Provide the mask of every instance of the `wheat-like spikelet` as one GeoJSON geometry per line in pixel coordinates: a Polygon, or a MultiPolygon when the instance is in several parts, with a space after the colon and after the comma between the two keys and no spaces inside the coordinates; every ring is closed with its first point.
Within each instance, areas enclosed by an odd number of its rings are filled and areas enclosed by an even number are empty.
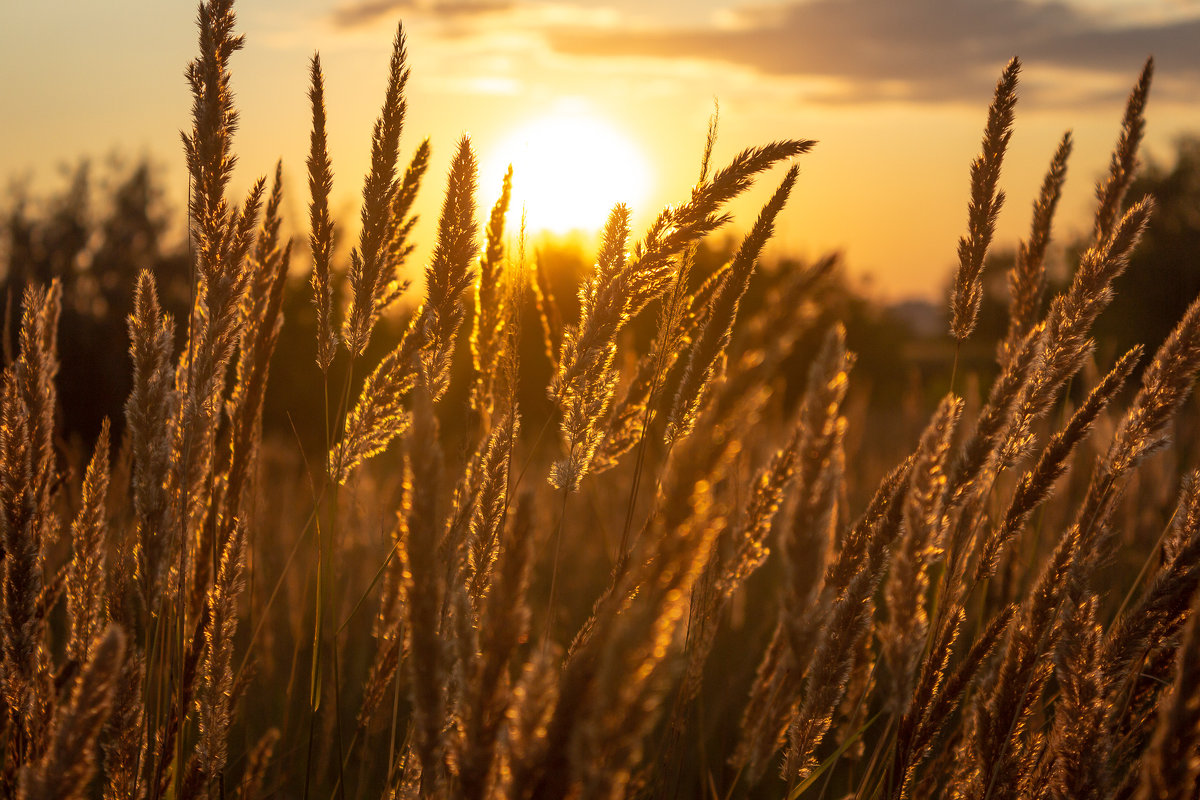
{"type": "MultiPolygon", "coordinates": [[[[225,194],[233,159],[229,148],[237,118],[229,88],[228,58],[243,42],[231,32],[234,20],[229,2],[216,2],[200,6],[200,55],[191,63],[188,73],[193,95],[193,131],[183,136],[192,185],[191,233],[195,246],[197,285],[189,323],[188,343],[175,372],[175,387],[182,397],[176,423],[174,447],[181,457],[172,461],[169,482],[180,506],[180,523],[185,530],[202,531],[209,509],[210,475],[220,412],[225,391],[226,370],[237,344],[244,297],[254,279],[247,263],[265,187],[264,178],[254,183],[240,207],[230,207],[225,194]]],[[[178,568],[187,569],[186,555],[178,561],[178,568]]]]}
{"type": "Polygon", "coordinates": [[[1066,176],[1067,164],[1073,145],[1070,131],[1064,133],[1042,183],[1038,198],[1034,203],[1029,236],[1018,244],[1015,262],[1009,273],[1008,282],[1011,299],[1007,333],[999,348],[999,359],[1002,365],[1008,360],[1039,318],[1046,287],[1045,255],[1050,241],[1051,227],[1066,176]]]}
{"type": "Polygon", "coordinates": [[[619,403],[614,404],[609,416],[608,428],[617,438],[635,436],[644,453],[646,440],[645,429],[659,420],[654,412],[666,413],[669,425],[672,398],[679,397],[679,386],[685,372],[690,353],[711,310],[712,296],[724,282],[731,265],[727,263],[713,272],[692,295],[688,293],[697,259],[698,244],[692,243],[675,260],[676,270],[659,308],[655,335],[649,351],[638,359],[636,370],[619,403]]]}
{"type": "Polygon", "coordinates": [[[387,309],[407,291],[411,283],[410,279],[400,279],[409,257],[417,247],[409,239],[419,220],[418,215],[410,213],[425,173],[428,169],[431,150],[429,139],[425,138],[419,145],[403,175],[394,182],[391,206],[385,231],[383,258],[388,274],[395,277],[383,285],[378,294],[376,305],[379,310],[387,309]]]}
{"type": "Polygon", "coordinates": [[[419,351],[420,337],[415,328],[410,324],[397,347],[385,356],[365,380],[358,400],[345,421],[342,438],[330,456],[330,462],[334,467],[332,478],[343,484],[356,467],[367,459],[383,451],[393,439],[408,430],[411,419],[403,404],[405,398],[416,384],[417,375],[414,362],[419,351]]]}
{"type": "Polygon", "coordinates": [[[233,687],[232,660],[234,640],[238,623],[237,608],[239,598],[245,586],[243,575],[245,563],[245,530],[241,524],[235,524],[232,535],[222,550],[219,568],[208,594],[204,636],[205,650],[200,674],[201,684],[198,692],[197,707],[200,734],[196,749],[201,775],[207,787],[205,794],[214,794],[213,786],[220,786],[228,755],[227,740],[232,719],[233,687]]]}
{"type": "Polygon", "coordinates": [[[1142,385],[1114,438],[1107,461],[1107,471],[1121,472],[1131,468],[1168,442],[1166,424],[1179,410],[1190,395],[1196,374],[1200,369],[1200,299],[1196,299],[1158,350],[1143,374],[1142,385]]]}
{"type": "Polygon", "coordinates": [[[746,290],[763,248],[773,233],[775,220],[785,204],[799,174],[798,166],[793,165],[776,191],[761,211],[751,230],[743,240],[732,260],[729,274],[713,296],[704,323],[690,348],[687,362],[668,417],[666,435],[668,441],[673,441],[690,433],[715,380],[719,377],[718,369],[729,344],[741,299],[746,290]]]}
{"type": "MultiPolygon", "coordinates": [[[[729,269],[727,264],[710,274],[693,295],[688,294],[699,245],[693,241],[676,260],[676,266],[658,314],[657,330],[649,351],[638,360],[637,368],[620,401],[610,405],[599,445],[589,466],[591,472],[600,472],[615,466],[620,456],[639,444],[634,481],[619,557],[623,557],[646,454],[647,429],[655,419],[654,414],[663,397],[678,397],[678,390],[662,392],[664,383],[693,341],[702,315],[707,313],[711,296],[721,284],[729,269]]],[[[710,119],[699,172],[699,183],[707,182],[717,134],[718,116],[715,110],[710,119]]]]}
{"type": "MultiPolygon", "coordinates": [[[[378,636],[375,654],[363,685],[363,698],[356,718],[357,734],[362,737],[372,721],[393,682],[403,654],[403,630],[398,620],[388,620],[396,623],[386,636],[378,636]]],[[[385,597],[391,587],[385,587],[385,597]]]]}
{"type": "MultiPolygon", "coordinates": [[[[180,538],[188,532],[206,532],[213,507],[213,492],[217,485],[212,479],[218,429],[227,385],[227,370],[240,339],[239,324],[243,316],[245,298],[254,279],[247,258],[254,236],[254,228],[266,181],[260,178],[251,188],[241,208],[224,213],[215,231],[206,230],[204,224],[194,224],[193,235],[200,240],[213,236],[207,247],[200,247],[197,291],[191,313],[188,342],[174,371],[175,392],[180,399],[172,429],[172,457],[166,483],[176,509],[172,523],[181,526],[172,534],[180,538]]],[[[192,564],[184,552],[167,574],[173,580],[185,580],[192,564]]],[[[224,210],[224,198],[216,205],[224,210]]]]}
{"type": "Polygon", "coordinates": [[[664,211],[651,227],[635,251],[629,265],[631,272],[640,273],[644,278],[633,287],[637,295],[629,305],[630,313],[635,313],[665,288],[663,272],[671,259],[688,245],[720,227],[727,221],[728,217],[718,213],[722,206],[749,188],[754,176],[781,161],[810,152],[817,143],[812,140],[785,140],[742,151],[725,167],[693,188],[691,198],[680,206],[664,211]]]}
{"type": "MultiPolygon", "coordinates": [[[[487,478],[483,463],[488,454],[490,439],[479,443],[478,447],[468,457],[455,484],[439,537],[439,556],[446,565],[446,579],[448,588],[454,591],[467,590],[470,584],[472,535],[471,523],[479,505],[481,490],[487,478]]],[[[443,608],[444,616],[452,611],[449,599],[443,608]]],[[[500,459],[500,450],[492,455],[500,459]]],[[[471,614],[476,610],[472,604],[471,614]]]]}
{"type": "MultiPolygon", "coordinates": [[[[430,139],[425,138],[418,146],[402,178],[397,178],[385,237],[386,255],[394,273],[399,274],[416,245],[408,241],[419,217],[411,211],[430,161],[431,153],[430,139]]],[[[397,299],[408,288],[409,280],[389,282],[381,293],[380,308],[385,308],[397,299]]]]}
{"type": "Polygon", "coordinates": [[[941,700],[948,697],[947,691],[955,646],[961,633],[966,614],[965,610],[957,604],[947,611],[943,602],[933,625],[928,627],[926,647],[920,662],[911,696],[905,699],[905,710],[899,721],[893,767],[893,796],[905,796],[916,767],[926,757],[929,743],[936,734],[941,721],[930,716],[941,700]]]}
{"type": "MultiPolygon", "coordinates": [[[[112,696],[113,709],[101,734],[100,742],[104,758],[104,777],[103,794],[104,800],[140,800],[144,792],[144,783],[139,786],[145,716],[143,701],[144,653],[132,647],[121,667],[112,696]]],[[[119,619],[124,615],[109,612],[112,618],[119,619]]]]}
{"type": "Polygon", "coordinates": [[[331,455],[334,479],[342,484],[362,461],[378,453],[407,428],[409,417],[403,406],[403,400],[413,387],[419,372],[436,399],[446,389],[455,334],[463,316],[462,297],[474,278],[471,262],[475,257],[475,201],[476,161],[467,138],[463,136],[451,167],[438,230],[437,244],[426,271],[427,299],[410,324],[398,346],[381,361],[367,378],[355,406],[346,418],[342,436],[331,455]]]}
{"type": "Polygon", "coordinates": [[[1004,463],[1013,463],[1030,449],[1033,443],[1032,424],[1051,408],[1065,385],[1079,371],[1092,349],[1091,328],[1099,315],[1112,300],[1112,282],[1123,273],[1153,210],[1153,202],[1145,197],[1126,212],[1107,239],[1089,248],[1083,255],[1069,288],[1053,300],[1045,322],[1046,338],[1044,359],[1023,401],[1017,422],[1013,427],[1004,449],[1004,463]]]}
{"type": "Polygon", "coordinates": [[[588,472],[598,474],[617,466],[621,458],[645,440],[647,421],[652,419],[652,400],[663,397],[658,388],[661,374],[655,369],[660,362],[665,362],[668,369],[680,355],[677,351],[667,352],[656,339],[650,351],[639,359],[633,375],[622,391],[620,396],[610,406],[599,443],[588,466],[588,472]]]}
{"type": "Polygon", "coordinates": [[[1193,795],[1200,779],[1200,698],[1195,689],[1200,683],[1200,592],[1191,604],[1183,642],[1175,658],[1174,677],[1170,692],[1160,704],[1154,734],[1141,766],[1141,779],[1135,796],[1137,800],[1184,800],[1193,795]]]}
{"type": "Polygon", "coordinates": [[[968,207],[968,231],[958,242],[959,263],[951,299],[951,334],[960,342],[968,338],[975,327],[982,299],[982,271],[1004,195],[997,187],[1004,154],[1011,137],[1020,61],[1014,57],[1006,67],[997,83],[982,141],[982,152],[971,164],[971,197],[968,207]]]}
{"type": "Polygon", "coordinates": [[[1049,498],[1055,483],[1067,469],[1069,459],[1077,446],[1089,433],[1098,416],[1106,409],[1125,384],[1140,358],[1141,346],[1128,351],[1089,395],[1083,404],[1072,416],[1065,427],[1050,438],[1036,465],[1025,472],[1017,486],[1001,523],[994,527],[981,546],[975,574],[975,582],[989,578],[996,572],[1002,551],[1022,531],[1034,510],[1049,498]]]}
{"type": "Polygon", "coordinates": [[[2,524],[4,557],[0,564],[3,605],[0,615],[0,644],[3,648],[5,699],[14,724],[31,727],[30,706],[43,655],[41,624],[38,613],[38,604],[43,585],[42,551],[40,538],[36,534],[36,500],[32,491],[32,447],[29,434],[30,422],[14,371],[11,367],[3,374],[3,393],[0,399],[0,506],[3,510],[2,524]]]}
{"type": "Polygon", "coordinates": [[[409,539],[400,543],[398,552],[403,568],[403,579],[410,692],[414,710],[414,742],[422,769],[422,792],[433,792],[442,780],[445,753],[442,736],[446,715],[446,702],[443,678],[448,666],[446,642],[439,636],[440,620],[447,591],[439,558],[438,538],[440,530],[439,496],[443,467],[431,394],[425,386],[419,386],[413,396],[415,421],[409,447],[414,485],[412,510],[408,526],[409,539]]]}
{"type": "MultiPolygon", "coordinates": [[[[474,451],[466,458],[451,495],[449,508],[445,515],[439,539],[439,556],[446,566],[446,584],[452,591],[467,590],[470,582],[468,576],[471,569],[471,522],[479,503],[481,489],[486,477],[482,464],[488,453],[489,439],[480,442],[474,451]]],[[[454,611],[449,599],[442,609],[445,618],[454,611]]],[[[475,609],[473,604],[469,610],[473,616],[475,609]]]]}
{"type": "Polygon", "coordinates": [[[89,796],[87,788],[95,772],[97,738],[108,715],[125,654],[125,636],[117,627],[112,627],[89,649],[93,654],[71,692],[69,703],[59,706],[54,716],[48,749],[42,757],[21,770],[16,796],[22,800],[80,800],[89,796]]]}
{"type": "Polygon", "coordinates": [[[651,422],[654,402],[664,397],[675,397],[680,376],[677,368],[707,314],[713,297],[729,273],[730,265],[726,264],[711,273],[691,295],[684,294],[686,277],[693,268],[689,260],[695,256],[690,248],[680,260],[669,298],[660,315],[658,332],[649,352],[639,358],[635,372],[619,399],[613,403],[605,425],[605,430],[589,468],[593,472],[601,472],[615,466],[623,455],[644,439],[646,424],[651,422]]]}
{"type": "Polygon", "coordinates": [[[62,286],[56,279],[45,289],[27,286],[23,301],[24,310],[20,334],[20,349],[15,368],[28,414],[32,451],[32,492],[36,502],[34,536],[51,539],[57,526],[51,506],[51,495],[57,471],[54,441],[54,427],[57,410],[57,393],[55,382],[58,371],[57,332],[62,306],[62,286]]]}
{"type": "Polygon", "coordinates": [[[88,465],[83,484],[79,511],[72,527],[73,554],[67,584],[67,602],[70,631],[67,647],[68,656],[81,663],[88,661],[91,655],[90,649],[107,622],[105,590],[105,534],[107,527],[106,505],[109,481],[109,450],[110,430],[108,419],[104,419],[92,459],[88,465]]]}
{"type": "Polygon", "coordinates": [[[939,543],[946,555],[947,572],[943,580],[943,586],[951,587],[959,595],[964,585],[957,579],[966,566],[977,531],[974,523],[978,507],[986,498],[999,470],[1003,467],[1002,448],[1018,418],[1018,409],[1030,390],[1042,364],[1044,331],[1040,325],[1033,329],[990,388],[987,402],[980,413],[974,430],[964,444],[950,471],[943,514],[948,518],[944,530],[944,542],[939,543]]]}
{"type": "Polygon", "coordinates": [[[1168,424],[1190,395],[1196,376],[1200,371],[1200,297],[1193,303],[1158,350],[1142,376],[1142,386],[1120,424],[1107,453],[1098,466],[1077,517],[1086,556],[1077,565],[1072,576],[1079,581],[1110,557],[1114,536],[1103,531],[1115,498],[1135,468],[1151,454],[1165,445],[1168,439],[1168,424]]]}
{"type": "Polygon", "coordinates": [[[595,272],[580,288],[580,324],[564,330],[557,365],[549,390],[563,412],[561,428],[567,455],[553,465],[550,477],[552,485],[572,491],[577,490],[604,432],[597,423],[604,418],[615,391],[618,375],[613,363],[616,352],[616,336],[629,318],[630,295],[634,293],[633,283],[640,278],[626,270],[627,259],[626,246],[629,234],[629,210],[619,203],[613,210],[605,227],[595,272]]]}
{"type": "Polygon", "coordinates": [[[516,713],[513,704],[517,699],[510,684],[510,666],[518,656],[518,649],[527,639],[531,615],[526,599],[532,556],[532,527],[528,512],[530,500],[526,499],[518,504],[518,513],[499,559],[499,568],[492,591],[484,598],[480,623],[480,653],[473,659],[468,678],[464,743],[459,775],[464,798],[488,797],[488,788],[495,783],[493,779],[505,718],[516,713]]]}
{"type": "Polygon", "coordinates": [[[1128,98],[1117,143],[1112,154],[1109,172],[1097,185],[1096,192],[1098,203],[1095,219],[1093,240],[1096,244],[1108,238],[1121,211],[1124,197],[1133,180],[1138,163],[1137,152],[1145,131],[1144,113],[1154,69],[1153,57],[1147,59],[1137,81],[1128,98]]]}
{"type": "Polygon", "coordinates": [[[1090,594],[1083,603],[1067,614],[1058,646],[1056,672],[1060,695],[1055,705],[1053,728],[1048,741],[1049,756],[1053,761],[1049,791],[1054,800],[1099,800],[1109,795],[1111,743],[1106,736],[1104,717],[1107,711],[1102,676],[1100,653],[1101,632],[1096,620],[1098,597],[1090,594]]]}
{"type": "MultiPolygon", "coordinates": [[[[1008,606],[1000,611],[990,622],[965,655],[953,673],[945,674],[949,659],[942,660],[936,679],[923,685],[918,703],[908,703],[900,724],[893,768],[893,799],[898,800],[909,796],[916,770],[928,758],[930,749],[980,674],[984,665],[1008,629],[1016,610],[1013,606],[1008,606]]],[[[945,773],[931,770],[935,776],[945,773]]],[[[942,752],[949,755],[953,750],[947,749],[942,752]]]]}
{"type": "Polygon", "coordinates": [[[392,200],[396,190],[395,179],[399,140],[403,129],[406,111],[405,89],[408,78],[406,39],[403,26],[399,24],[394,38],[385,98],[373,130],[369,171],[364,179],[359,244],[351,251],[349,277],[351,296],[350,306],[343,324],[342,339],[352,356],[361,355],[369,341],[373,327],[382,309],[381,301],[389,285],[397,280],[396,263],[387,258],[387,237],[392,200]]]}
{"type": "Polygon", "coordinates": [[[852,579],[846,591],[835,599],[817,648],[813,655],[798,709],[789,726],[783,773],[789,783],[803,781],[811,774],[816,765],[815,753],[834,721],[834,714],[846,689],[854,663],[858,642],[869,633],[869,622],[873,607],[868,598],[874,586],[870,570],[865,568],[852,579]]]}
{"type": "Polygon", "coordinates": [[[160,309],[154,277],[145,270],[138,277],[133,312],[129,317],[130,353],[133,364],[133,386],[124,410],[131,443],[133,470],[131,484],[132,502],[137,528],[137,570],[144,602],[150,609],[158,605],[167,566],[166,555],[173,552],[178,529],[172,520],[172,499],[165,489],[162,477],[169,469],[178,397],[172,385],[173,320],[160,309]]]}
{"type": "Polygon", "coordinates": [[[799,412],[799,430],[796,502],[790,515],[788,532],[780,541],[786,576],[780,600],[780,623],[784,625],[795,663],[802,663],[811,631],[810,622],[794,612],[813,603],[822,566],[828,562],[833,551],[838,521],[838,494],[844,466],[839,460],[847,424],[841,413],[855,356],[845,349],[845,329],[839,324],[829,330],[820,352],[810,368],[803,402],[799,412]]]}
{"type": "MultiPolygon", "coordinates": [[[[708,317],[712,296],[723,283],[731,265],[726,264],[709,275],[693,295],[688,294],[700,244],[692,242],[676,260],[676,269],[658,314],[656,334],[650,351],[639,360],[637,371],[621,402],[613,408],[602,445],[607,452],[597,454],[594,464],[602,468],[614,465],[618,456],[638,442],[640,447],[635,475],[635,491],[646,452],[646,429],[654,419],[655,406],[661,405],[663,383],[695,339],[701,316],[708,317]]],[[[707,182],[718,129],[718,113],[716,108],[710,118],[698,176],[699,183],[707,182]]],[[[677,384],[673,393],[665,396],[678,399],[680,395],[677,384]]],[[[668,431],[672,416],[668,411],[668,431]]]]}
{"type": "Polygon", "coordinates": [[[581,285],[579,291],[579,324],[564,331],[557,367],[549,389],[552,397],[563,398],[576,391],[580,380],[586,380],[590,372],[598,370],[597,364],[610,362],[617,332],[628,320],[630,295],[634,290],[633,283],[636,277],[627,272],[630,211],[624,204],[617,204],[612,210],[602,233],[602,241],[593,273],[581,285]]]}
{"type": "Polygon", "coordinates": [[[714,270],[702,281],[689,298],[689,304],[684,318],[681,325],[686,331],[694,333],[705,320],[710,310],[712,297],[717,293],[729,275],[732,268],[732,262],[727,262],[714,270]]]}
{"type": "Polygon", "coordinates": [[[470,401],[473,409],[490,415],[494,402],[491,393],[492,364],[498,355],[507,315],[506,300],[503,283],[505,251],[503,240],[505,220],[511,196],[513,170],[510,164],[504,176],[500,195],[492,209],[486,230],[486,244],[475,282],[475,301],[470,340],[474,373],[470,401]]]}
{"type": "MultiPolygon", "coordinates": [[[[198,684],[199,669],[206,650],[204,636],[208,629],[203,619],[198,619],[183,645],[183,653],[178,691],[178,697],[170,697],[165,719],[154,734],[149,746],[151,750],[148,763],[153,767],[149,773],[149,785],[145,788],[151,797],[161,797],[166,795],[172,783],[175,758],[179,755],[176,748],[184,722],[179,713],[187,715],[192,706],[198,684]]],[[[181,781],[191,781],[190,790],[194,796],[204,788],[199,758],[194,752],[189,760],[180,768],[178,774],[181,781]]]]}
{"type": "Polygon", "coordinates": [[[426,274],[426,303],[423,309],[423,331],[422,360],[435,401],[443,393],[449,380],[449,360],[453,351],[454,337],[464,314],[462,297],[475,280],[472,262],[477,256],[477,235],[475,217],[475,197],[477,173],[476,159],[468,139],[465,135],[460,141],[449,175],[447,191],[439,222],[437,240],[426,274]]]}
{"type": "Polygon", "coordinates": [[[310,137],[310,153],[307,161],[309,190],[310,244],[313,262],[310,279],[316,311],[317,345],[317,362],[323,371],[327,371],[336,353],[337,339],[332,323],[333,293],[331,258],[334,245],[335,225],[329,214],[329,202],[333,179],[330,159],[327,150],[324,96],[324,82],[319,55],[314,53],[310,67],[311,86],[309,95],[312,111],[312,129],[310,137]]]}
{"type": "Polygon", "coordinates": [[[193,130],[191,134],[181,133],[189,170],[193,184],[189,202],[190,214],[197,241],[199,268],[208,281],[226,266],[220,257],[231,214],[225,199],[225,191],[237,159],[231,151],[231,141],[239,120],[233,105],[228,62],[231,56],[244,45],[244,37],[233,35],[235,20],[231,0],[213,0],[200,5],[197,16],[200,55],[189,64],[186,73],[193,96],[192,114],[193,130]]]}
{"type": "MultiPolygon", "coordinates": [[[[755,481],[740,523],[732,532],[733,551],[728,557],[713,563],[721,565],[715,576],[715,597],[727,599],[767,558],[769,551],[766,541],[777,515],[783,504],[793,477],[802,439],[802,431],[797,429],[786,446],[774,454],[768,464],[761,469],[755,481]]],[[[817,481],[822,484],[831,480],[836,484],[837,476],[822,474],[817,481]]],[[[824,464],[826,470],[833,471],[840,466],[836,462],[824,464]]],[[[823,488],[816,488],[815,496],[823,495],[823,488]]]]}
{"type": "Polygon", "coordinates": [[[953,792],[967,800],[1014,797],[1035,754],[1033,738],[1026,735],[1045,685],[1053,672],[1050,657],[1061,631],[1058,612],[1066,580],[1079,545],[1079,531],[1074,527],[1065,533],[1010,628],[995,677],[981,686],[974,703],[972,728],[958,747],[959,774],[953,792]]]}
{"type": "Polygon", "coordinates": [[[500,537],[509,500],[510,474],[513,449],[520,430],[520,418],[515,402],[499,421],[487,443],[486,453],[480,467],[481,476],[479,492],[471,514],[467,572],[464,576],[468,584],[468,594],[476,604],[489,592],[492,571],[500,546],[500,537]]]}
{"type": "Polygon", "coordinates": [[[939,554],[937,543],[941,540],[942,511],[947,483],[947,473],[954,435],[963,407],[962,399],[948,394],[941,402],[919,441],[904,510],[904,531],[897,547],[886,584],[888,618],[879,631],[882,651],[890,670],[892,683],[889,695],[896,703],[903,703],[911,694],[911,682],[929,622],[926,607],[926,598],[930,587],[929,570],[931,563],[939,554]]]}
{"type": "Polygon", "coordinates": [[[1151,650],[1173,640],[1186,620],[1191,600],[1200,584],[1200,474],[1193,472],[1185,479],[1169,537],[1163,548],[1163,565],[1135,602],[1111,625],[1104,638],[1100,653],[1106,692],[1113,697],[1136,678],[1142,657],[1151,650]]]}
{"type": "MultiPolygon", "coordinates": [[[[844,692],[854,664],[860,638],[868,634],[873,607],[871,599],[882,579],[894,541],[900,532],[908,481],[904,480],[890,495],[869,529],[857,528],[865,534],[862,551],[856,559],[857,568],[853,577],[841,587],[832,603],[812,655],[798,712],[789,727],[784,772],[790,781],[801,781],[808,777],[816,765],[815,753],[833,722],[833,715],[844,692]]],[[[911,462],[905,465],[905,479],[911,472],[911,462]]]]}
{"type": "Polygon", "coordinates": [[[188,342],[175,371],[175,388],[181,399],[173,431],[172,458],[167,480],[176,507],[178,532],[184,545],[168,573],[170,594],[176,594],[177,582],[191,585],[190,600],[176,598],[182,614],[196,613],[201,608],[210,567],[216,556],[209,555],[208,560],[193,557],[198,553],[215,553],[220,549],[212,545],[215,534],[212,524],[219,512],[218,499],[224,489],[225,479],[216,475],[217,444],[222,412],[228,397],[228,370],[240,342],[248,294],[255,288],[256,277],[251,267],[250,249],[266,182],[261,177],[251,188],[242,206],[231,214],[221,235],[221,244],[213,249],[208,270],[201,262],[198,292],[193,304],[188,342]]]}
{"type": "Polygon", "coordinates": [[[669,287],[674,271],[670,269],[670,261],[688,245],[723,225],[727,217],[718,213],[721,206],[746,190],[756,175],[782,160],[808,152],[816,142],[803,140],[776,142],[762,147],[745,150],[711,178],[695,187],[689,201],[660,215],[628,258],[624,256],[625,240],[628,235],[628,211],[622,206],[617,207],[607,226],[598,270],[581,291],[580,321],[568,339],[565,335],[551,389],[552,397],[562,400],[579,380],[598,364],[604,363],[613,338],[626,322],[669,287]]]}
{"type": "Polygon", "coordinates": [[[0,415],[0,537],[3,544],[3,559],[0,563],[0,646],[3,657],[3,690],[8,709],[8,726],[25,739],[20,747],[25,758],[39,758],[47,744],[47,734],[53,708],[52,666],[47,637],[47,608],[55,603],[55,581],[46,577],[47,546],[57,538],[58,523],[53,494],[58,475],[54,436],[57,395],[54,383],[58,371],[57,326],[61,309],[61,285],[56,281],[44,289],[32,286],[26,287],[17,359],[4,370],[0,415]]]}
{"type": "MultiPolygon", "coordinates": [[[[1140,669],[1133,674],[1127,693],[1118,696],[1119,708],[1111,710],[1106,731],[1113,743],[1110,772],[1113,778],[1109,792],[1114,796],[1132,798],[1136,793],[1140,776],[1140,766],[1149,758],[1159,710],[1167,704],[1174,675],[1174,668],[1180,637],[1176,636],[1164,646],[1153,648],[1146,653],[1140,669]]],[[[1187,622],[1186,614],[1180,621],[1181,625],[1187,622]]]]}
{"type": "Polygon", "coordinates": [[[223,470],[223,496],[219,498],[221,508],[214,552],[221,551],[231,536],[237,520],[250,518],[249,501],[259,455],[263,405],[265,401],[270,362],[281,330],[283,297],[290,259],[291,242],[281,243],[279,233],[282,196],[282,163],[277,165],[271,193],[264,211],[262,226],[249,267],[253,277],[243,303],[241,333],[233,381],[226,406],[229,429],[228,463],[223,470]]]}
{"type": "Polygon", "coordinates": [[[770,552],[766,540],[771,531],[793,479],[802,431],[798,425],[786,446],[773,454],[770,460],[758,473],[738,524],[728,529],[726,547],[715,547],[692,593],[687,625],[686,652],[687,663],[668,718],[666,749],[670,765],[680,756],[679,747],[693,702],[701,690],[704,667],[713,646],[718,626],[725,608],[733,594],[765,561],[770,552]]]}
{"type": "Polygon", "coordinates": [[[778,622],[772,641],[761,661],[742,715],[742,735],[730,761],[742,770],[752,784],[760,777],[768,761],[779,747],[801,697],[802,681],[808,669],[824,625],[836,599],[842,596],[867,559],[873,532],[883,527],[886,518],[904,492],[912,464],[907,461],[885,476],[864,513],[843,539],[842,547],[824,570],[824,577],[816,599],[805,603],[807,613],[799,614],[786,607],[780,610],[790,616],[778,622]],[[803,631],[788,630],[796,617],[803,622],[803,631]]]}

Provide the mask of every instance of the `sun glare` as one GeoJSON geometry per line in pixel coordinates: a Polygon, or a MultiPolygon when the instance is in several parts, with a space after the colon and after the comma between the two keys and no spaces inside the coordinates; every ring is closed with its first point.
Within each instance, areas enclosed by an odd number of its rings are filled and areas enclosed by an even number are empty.
{"type": "Polygon", "coordinates": [[[580,110],[564,110],[532,121],[514,131],[493,153],[489,173],[501,174],[509,162],[514,169],[512,208],[517,215],[525,208],[530,229],[562,234],[574,230],[594,231],[602,227],[613,205],[623,203],[636,208],[644,201],[649,181],[647,162],[641,152],[625,134],[605,121],[580,110]]]}

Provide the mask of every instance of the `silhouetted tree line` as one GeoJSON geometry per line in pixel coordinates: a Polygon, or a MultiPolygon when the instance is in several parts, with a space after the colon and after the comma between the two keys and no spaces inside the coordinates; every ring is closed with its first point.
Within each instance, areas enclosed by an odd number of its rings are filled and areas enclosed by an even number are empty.
{"type": "Polygon", "coordinates": [[[7,361],[17,344],[26,285],[59,279],[63,288],[63,307],[59,333],[61,369],[58,383],[67,435],[78,435],[90,443],[98,433],[105,415],[120,424],[124,399],[131,388],[126,319],[131,310],[133,281],[141,268],[151,269],[157,275],[164,305],[177,320],[186,319],[190,288],[189,265],[185,248],[168,242],[170,226],[157,174],[147,161],[125,169],[114,166],[98,191],[91,163],[81,162],[69,175],[64,189],[45,197],[31,197],[23,188],[11,188],[4,217],[3,252],[4,353],[7,361]]]}

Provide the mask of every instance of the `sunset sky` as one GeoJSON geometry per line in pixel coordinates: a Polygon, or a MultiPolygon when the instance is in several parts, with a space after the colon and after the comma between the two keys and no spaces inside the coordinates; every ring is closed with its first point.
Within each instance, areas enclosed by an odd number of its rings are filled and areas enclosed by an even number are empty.
{"type": "MultiPolygon", "coordinates": [[[[431,136],[435,157],[423,194],[426,225],[431,225],[454,140],[469,131],[481,160],[481,202],[494,200],[505,163],[531,151],[550,161],[545,182],[560,174],[618,197],[564,195],[529,198],[531,225],[570,200],[598,227],[610,202],[626,199],[643,223],[664,203],[681,201],[689,191],[714,97],[722,109],[718,163],[743,147],[781,137],[816,138],[773,251],[809,255],[838,247],[855,275],[872,275],[875,289],[888,298],[938,294],[954,261],[955,241],[965,225],[968,165],[977,149],[992,88],[1008,57],[1019,55],[1024,64],[1015,133],[1001,183],[1008,195],[997,242],[1011,247],[1024,230],[1040,177],[1064,129],[1072,128],[1077,142],[1057,230],[1059,241],[1087,228],[1095,179],[1106,167],[1127,92],[1149,53],[1158,65],[1148,113],[1147,153],[1167,159],[1179,134],[1200,129],[1200,3],[1193,0],[1080,0],[1071,3],[1024,0],[825,0],[734,2],[727,0],[614,0],[591,2],[520,0],[248,0],[238,5],[239,26],[248,41],[231,65],[242,125],[234,143],[240,158],[239,189],[283,157],[292,219],[302,221],[308,192],[303,176],[308,136],[307,61],[317,49],[324,63],[337,206],[347,217],[356,211],[372,123],[380,105],[394,25],[405,21],[412,72],[404,149],[411,153],[423,136],[431,136]]],[[[0,177],[53,186],[59,165],[87,156],[148,154],[168,170],[173,208],[184,207],[185,178],[178,130],[188,124],[189,100],[182,70],[195,49],[194,4],[174,0],[5,3],[0,15],[0,91],[6,119],[0,131],[0,177]]],[[[780,176],[772,175],[736,213],[746,225],[780,176]]]]}

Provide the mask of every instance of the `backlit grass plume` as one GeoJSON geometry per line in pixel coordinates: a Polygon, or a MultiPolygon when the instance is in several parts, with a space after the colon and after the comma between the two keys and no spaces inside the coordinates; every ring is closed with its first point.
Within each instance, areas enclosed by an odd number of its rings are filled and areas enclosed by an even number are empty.
{"type": "MultiPolygon", "coordinates": [[[[355,356],[362,355],[376,320],[389,301],[394,299],[398,264],[388,249],[389,222],[392,202],[396,192],[396,167],[399,141],[403,128],[406,111],[405,89],[409,75],[404,27],[398,27],[395,35],[384,102],[372,134],[370,165],[362,190],[361,229],[358,245],[350,254],[349,278],[351,301],[343,327],[342,337],[349,352],[355,356]]],[[[314,138],[318,132],[318,117],[314,109],[314,138]]],[[[319,236],[323,231],[318,226],[312,235],[319,236]]],[[[314,70],[314,88],[320,75],[314,70]]]]}
{"type": "Polygon", "coordinates": [[[982,151],[971,164],[971,197],[968,207],[968,231],[958,242],[958,265],[951,300],[951,333],[958,342],[965,340],[975,328],[982,299],[981,275],[987,251],[994,233],[997,218],[1005,196],[998,188],[1001,166],[1012,132],[1018,74],[1022,65],[1015,57],[1008,64],[997,83],[983,136],[982,151]]]}

